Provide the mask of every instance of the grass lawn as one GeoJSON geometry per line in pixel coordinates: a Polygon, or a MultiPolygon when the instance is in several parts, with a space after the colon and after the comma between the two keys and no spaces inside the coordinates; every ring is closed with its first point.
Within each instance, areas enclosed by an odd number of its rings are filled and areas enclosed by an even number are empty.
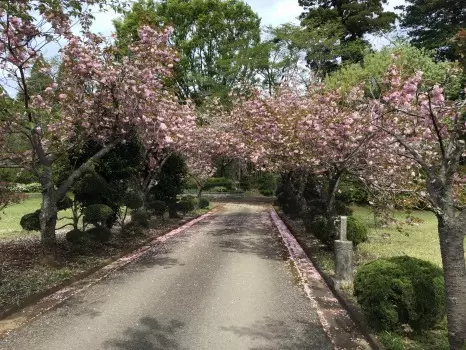
{"type": "MultiPolygon", "coordinates": [[[[6,208],[0,216],[0,239],[7,239],[16,238],[22,236],[38,236],[39,232],[30,232],[22,230],[20,224],[20,220],[23,215],[33,212],[40,208],[42,195],[39,193],[28,194],[28,198],[20,203],[6,208]]],[[[59,212],[58,217],[61,218],[65,216],[72,216],[71,211],[69,210],[59,212]]],[[[71,221],[72,220],[62,220],[57,223],[57,228],[71,221]]]]}
{"type": "MultiPolygon", "coordinates": [[[[357,262],[358,266],[381,257],[388,257],[406,255],[429,261],[440,266],[442,265],[441,260],[436,218],[431,212],[421,211],[414,212],[413,215],[423,221],[418,224],[412,225],[403,225],[402,233],[398,231],[395,225],[391,225],[383,228],[379,227],[375,227],[373,215],[370,208],[360,207],[353,207],[354,212],[353,216],[364,221],[367,225],[369,229],[369,241],[365,243],[360,244],[359,249],[357,262]]],[[[396,219],[403,221],[406,217],[406,214],[400,211],[395,214],[396,219]]]]}

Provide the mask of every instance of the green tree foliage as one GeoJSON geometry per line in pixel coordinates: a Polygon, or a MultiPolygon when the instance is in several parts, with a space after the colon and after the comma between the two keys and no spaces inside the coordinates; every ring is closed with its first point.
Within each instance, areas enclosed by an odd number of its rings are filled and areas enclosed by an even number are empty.
{"type": "Polygon", "coordinates": [[[387,47],[378,52],[372,53],[367,51],[363,58],[362,64],[354,64],[348,65],[330,75],[325,82],[326,88],[330,89],[340,88],[344,91],[348,91],[357,84],[364,83],[368,94],[378,96],[383,88],[383,80],[388,67],[395,62],[402,67],[401,74],[405,77],[412,76],[418,71],[423,71],[423,84],[427,85],[442,82],[449,97],[453,97],[457,96],[461,89],[462,77],[457,64],[449,62],[436,62],[426,50],[417,48],[408,44],[402,43],[391,47],[387,47]]]}
{"type": "Polygon", "coordinates": [[[199,104],[209,97],[215,97],[226,98],[229,91],[244,82],[251,82],[255,80],[256,69],[252,64],[257,61],[252,56],[258,52],[254,49],[260,42],[260,20],[256,13],[246,4],[239,0],[194,0],[190,1],[180,0],[168,0],[157,2],[150,0],[139,0],[133,7],[121,20],[115,22],[118,43],[123,48],[136,37],[137,29],[140,25],[161,26],[173,26],[173,31],[171,39],[180,54],[180,60],[175,69],[174,84],[180,96],[185,99],[190,98],[199,104]]]}
{"type": "Polygon", "coordinates": [[[361,61],[364,49],[370,45],[364,40],[364,34],[370,34],[391,29],[396,17],[394,12],[384,11],[383,6],[388,0],[299,0],[299,5],[304,8],[304,12],[301,14],[302,24],[312,30],[319,30],[323,27],[331,28],[334,33],[339,33],[339,56],[343,62],[357,62],[361,61]]]}
{"type": "Polygon", "coordinates": [[[177,195],[182,194],[187,176],[187,168],[183,157],[178,154],[174,154],[164,164],[159,175],[157,184],[150,190],[149,197],[149,201],[157,200],[158,201],[164,201],[167,205],[169,210],[170,216],[176,216],[176,207],[177,195]]]}
{"type": "Polygon", "coordinates": [[[398,7],[405,10],[401,20],[401,25],[408,29],[408,35],[411,37],[413,44],[419,47],[436,50],[439,58],[456,59],[457,57],[451,44],[450,40],[462,27],[466,27],[466,7],[464,1],[456,0],[406,0],[407,5],[398,7]]]}

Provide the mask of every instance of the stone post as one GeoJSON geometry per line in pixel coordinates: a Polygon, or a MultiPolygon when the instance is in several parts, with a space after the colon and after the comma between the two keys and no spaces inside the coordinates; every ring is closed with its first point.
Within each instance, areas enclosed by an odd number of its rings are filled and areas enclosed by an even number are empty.
{"type": "Polygon", "coordinates": [[[347,217],[342,215],[339,219],[340,226],[339,229],[339,239],[335,240],[334,244],[335,262],[335,285],[338,289],[342,283],[347,282],[351,282],[353,279],[353,243],[347,240],[347,217]]]}

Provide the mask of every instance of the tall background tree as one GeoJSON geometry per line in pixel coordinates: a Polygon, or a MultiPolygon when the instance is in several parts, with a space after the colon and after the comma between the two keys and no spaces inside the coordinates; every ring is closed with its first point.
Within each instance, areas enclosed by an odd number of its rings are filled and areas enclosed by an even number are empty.
{"type": "Polygon", "coordinates": [[[299,5],[303,7],[304,11],[301,15],[302,25],[308,28],[312,31],[319,30],[326,27],[334,33],[339,33],[339,40],[335,45],[339,46],[339,53],[330,61],[333,61],[339,58],[344,62],[358,62],[362,59],[364,50],[369,47],[369,43],[363,38],[367,34],[373,34],[382,31],[387,31],[391,29],[397,16],[392,12],[383,10],[383,5],[387,4],[387,0],[365,0],[361,1],[353,0],[299,0],[299,5]]]}
{"type": "Polygon", "coordinates": [[[454,0],[406,0],[407,5],[398,7],[404,10],[401,20],[401,25],[408,30],[408,34],[411,39],[413,44],[419,47],[435,50],[439,59],[456,59],[458,56],[454,49],[450,40],[462,27],[466,27],[466,6],[464,1],[454,0]]]}
{"type": "Polygon", "coordinates": [[[256,52],[253,48],[260,43],[260,20],[256,13],[243,1],[235,0],[222,1],[218,0],[195,0],[191,1],[175,0],[167,0],[160,2],[149,0],[141,0],[133,5],[131,11],[127,12],[121,20],[115,21],[118,42],[123,48],[135,37],[138,26],[144,24],[155,27],[172,26],[173,30],[170,40],[180,53],[180,59],[175,68],[174,85],[179,96],[184,99],[192,99],[199,105],[208,97],[218,97],[225,99],[232,88],[238,87],[244,82],[250,83],[255,80],[256,70],[252,63],[257,62],[251,57],[256,52]]]}

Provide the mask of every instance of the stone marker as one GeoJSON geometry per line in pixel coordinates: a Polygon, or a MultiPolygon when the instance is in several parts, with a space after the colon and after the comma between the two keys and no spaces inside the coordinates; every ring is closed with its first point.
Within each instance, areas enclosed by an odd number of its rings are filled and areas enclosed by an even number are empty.
{"type": "Polygon", "coordinates": [[[347,217],[342,215],[339,219],[340,224],[339,233],[339,239],[334,241],[335,265],[335,284],[336,288],[339,288],[343,282],[351,282],[353,279],[353,243],[347,240],[347,217]]]}

